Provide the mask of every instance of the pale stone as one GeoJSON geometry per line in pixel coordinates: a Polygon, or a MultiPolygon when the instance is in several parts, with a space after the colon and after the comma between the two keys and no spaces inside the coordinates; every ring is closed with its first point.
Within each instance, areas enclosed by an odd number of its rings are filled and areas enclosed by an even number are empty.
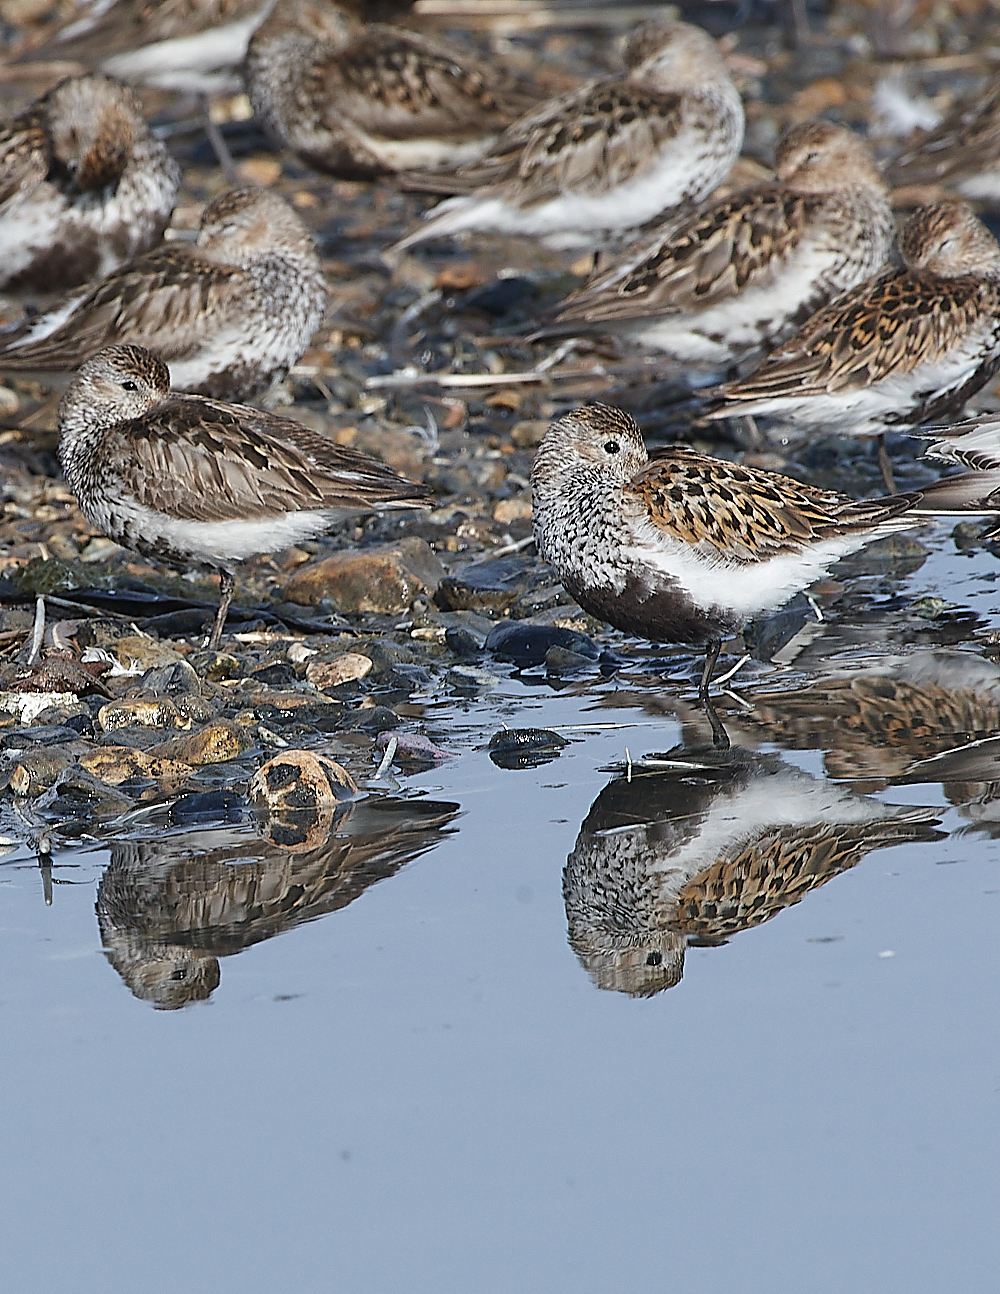
{"type": "Polygon", "coordinates": [[[306,676],[309,682],[321,690],[338,686],[346,682],[363,679],[372,671],[373,663],[369,657],[359,653],[345,653],[331,660],[310,662],[306,670],[306,676]]]}

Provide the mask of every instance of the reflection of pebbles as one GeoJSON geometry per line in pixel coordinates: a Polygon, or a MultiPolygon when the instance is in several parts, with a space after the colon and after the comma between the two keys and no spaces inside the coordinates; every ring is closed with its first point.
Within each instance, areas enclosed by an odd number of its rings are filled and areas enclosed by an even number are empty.
{"type": "Polygon", "coordinates": [[[767,920],[837,874],[856,865],[870,850],[896,844],[937,839],[934,809],[887,805],[813,777],[771,755],[755,755],[739,748],[724,753],[709,749],[658,756],[609,783],[593,804],[566,865],[563,884],[570,943],[597,986],[647,997],[680,981],[687,941],[716,942],[767,920]]]}
{"type": "Polygon", "coordinates": [[[372,885],[439,843],[459,805],[445,802],[370,799],[346,807],[335,823],[336,834],[304,853],[299,832],[291,849],[278,848],[268,820],[263,826],[270,838],[260,839],[244,826],[221,827],[170,834],[160,838],[116,843],[98,890],[97,913],[106,954],[134,994],[165,1010],[208,997],[220,981],[219,959],[347,905],[372,885]]]}

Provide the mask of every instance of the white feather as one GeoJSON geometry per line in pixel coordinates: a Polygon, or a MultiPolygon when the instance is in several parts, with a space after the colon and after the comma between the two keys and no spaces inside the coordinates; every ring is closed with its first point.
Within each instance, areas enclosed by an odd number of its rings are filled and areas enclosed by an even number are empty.
{"type": "Polygon", "coordinates": [[[884,534],[921,524],[925,518],[909,516],[889,521],[877,530],[828,538],[794,553],[780,553],[759,562],[743,563],[705,555],[703,550],[696,551],[688,544],[665,536],[652,522],[644,518],[633,524],[634,547],[623,549],[622,556],[637,566],[652,569],[685,592],[694,604],[705,611],[722,610],[728,619],[743,620],[780,607],[794,595],[826,575],[830,567],[840,559],[884,534]]]}

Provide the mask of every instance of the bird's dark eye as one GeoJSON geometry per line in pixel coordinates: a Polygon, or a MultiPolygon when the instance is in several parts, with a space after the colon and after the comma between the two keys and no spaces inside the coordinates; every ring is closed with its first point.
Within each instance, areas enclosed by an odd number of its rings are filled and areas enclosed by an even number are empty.
{"type": "Polygon", "coordinates": [[[604,445],[605,452],[609,454],[616,454],[620,452],[620,444],[615,440],[608,440],[604,445]]]}
{"type": "Polygon", "coordinates": [[[138,385],[133,381],[127,380],[121,383],[122,390],[134,392],[138,390],[138,385]]]}
{"type": "Polygon", "coordinates": [[[645,963],[649,966],[657,966],[662,964],[662,954],[658,951],[649,952],[645,963]]]}

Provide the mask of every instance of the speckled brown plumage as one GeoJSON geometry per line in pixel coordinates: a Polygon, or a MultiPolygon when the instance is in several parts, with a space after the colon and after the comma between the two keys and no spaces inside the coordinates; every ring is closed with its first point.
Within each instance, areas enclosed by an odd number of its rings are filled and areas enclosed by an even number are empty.
{"type": "Polygon", "coordinates": [[[778,474],[710,458],[680,445],[662,452],[623,488],[623,504],[626,517],[642,511],[662,534],[733,561],[756,562],[781,553],[794,552],[811,543],[876,527],[905,511],[919,496],[913,495],[857,502],[837,493],[815,488],[778,474]]]}
{"type": "Polygon", "coordinates": [[[895,231],[886,186],[862,141],[850,131],[822,121],[792,127],[780,141],[775,164],[780,183],[759,185],[712,204],[684,223],[672,222],[628,252],[562,304],[548,333],[606,325],[682,361],[728,365],[754,349],[774,343],[823,304],[876,271],[887,258],[895,231]]]}
{"type": "Polygon", "coordinates": [[[965,204],[934,204],[919,209],[905,225],[899,242],[905,266],[888,270],[849,291],[812,317],[795,337],[772,353],[748,379],[721,387],[722,403],[710,413],[714,418],[743,413],[773,414],[798,427],[820,426],[843,434],[874,435],[891,426],[912,426],[953,415],[1000,368],[1000,246],[965,204]]]}
{"type": "Polygon", "coordinates": [[[25,320],[0,349],[0,371],[70,371],[105,346],[136,342],[152,349],[171,366],[176,388],[224,399],[247,399],[281,378],[304,351],[322,317],[327,292],[320,263],[309,232],[283,199],[265,190],[237,189],[220,195],[204,208],[197,244],[169,243],[122,267],[94,286],[60,301],[43,314],[25,320]]]}
{"type": "Polygon", "coordinates": [[[112,269],[158,242],[170,217],[180,182],[180,170],[161,143],[150,136],[138,101],[129,88],[108,77],[93,75],[71,78],[61,82],[18,117],[0,127],[0,286],[7,289],[62,290],[112,269]]]}
{"type": "Polygon", "coordinates": [[[413,168],[455,165],[480,153],[499,133],[538,98],[525,87],[518,87],[500,70],[443,42],[402,28],[373,23],[366,26],[359,20],[358,7],[325,0],[297,0],[276,6],[250,40],[246,64],[247,87],[257,116],[271,133],[316,168],[350,178],[364,178],[413,168]]]}

